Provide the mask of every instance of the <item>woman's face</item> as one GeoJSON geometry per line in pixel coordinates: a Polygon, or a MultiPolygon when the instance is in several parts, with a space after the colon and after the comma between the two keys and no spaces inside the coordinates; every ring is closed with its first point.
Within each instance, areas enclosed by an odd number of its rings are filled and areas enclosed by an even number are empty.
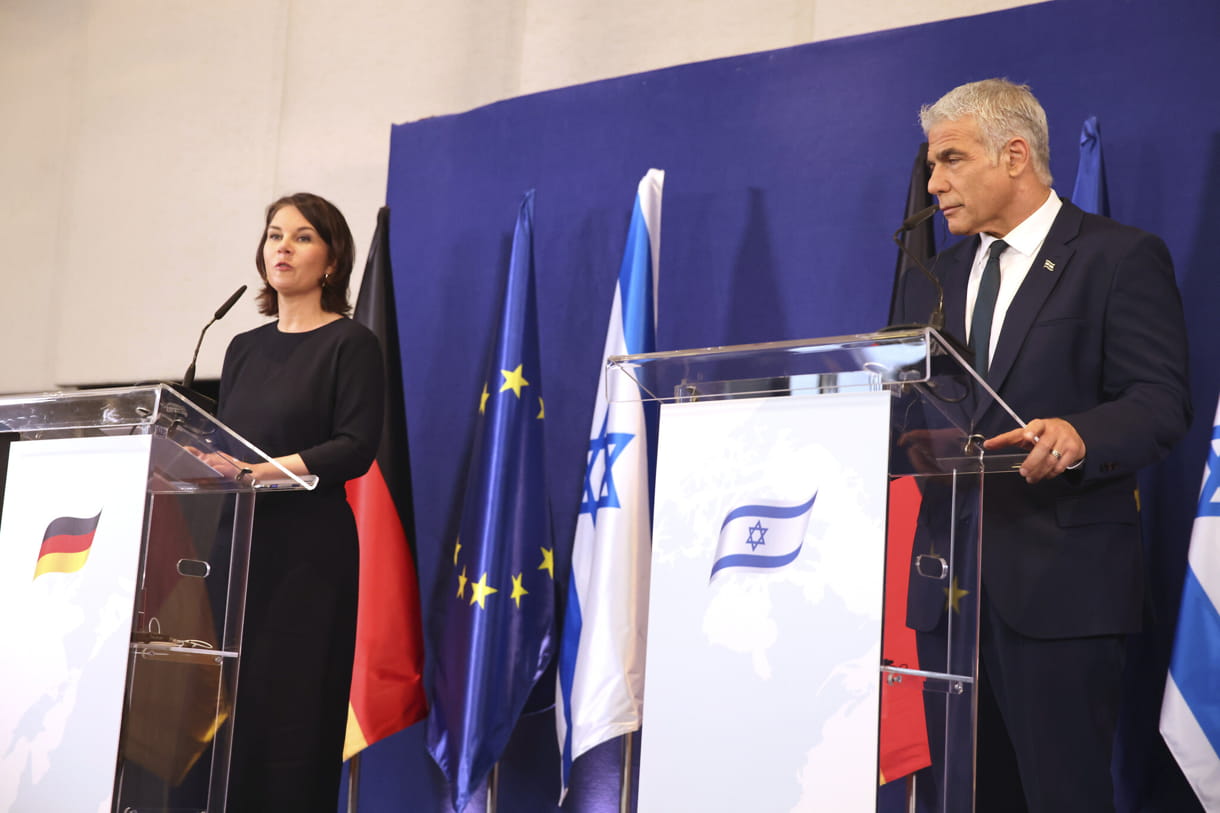
{"type": "Polygon", "coordinates": [[[263,257],[268,283],[281,298],[316,292],[320,298],[322,278],[334,270],[334,265],[330,260],[328,247],[305,217],[294,206],[286,205],[277,211],[268,225],[263,248],[263,257]]]}

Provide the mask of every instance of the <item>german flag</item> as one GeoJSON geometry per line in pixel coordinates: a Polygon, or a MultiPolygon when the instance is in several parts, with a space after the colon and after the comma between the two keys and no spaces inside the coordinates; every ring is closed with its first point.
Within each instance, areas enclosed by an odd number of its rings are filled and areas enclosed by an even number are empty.
{"type": "Polygon", "coordinates": [[[69,573],[78,571],[83,568],[90,552],[101,511],[91,518],[61,517],[52,520],[45,531],[34,574],[34,579],[46,573],[69,573]]]}
{"type": "Polygon", "coordinates": [[[380,446],[370,470],[360,478],[348,482],[346,490],[357,524],[360,549],[360,567],[357,630],[344,758],[348,760],[368,746],[424,718],[428,714],[422,679],[424,651],[418,581],[412,546],[413,514],[407,429],[389,243],[389,207],[380,208],[376,228],[353,318],[370,329],[381,341],[386,379],[386,407],[380,446]]]}

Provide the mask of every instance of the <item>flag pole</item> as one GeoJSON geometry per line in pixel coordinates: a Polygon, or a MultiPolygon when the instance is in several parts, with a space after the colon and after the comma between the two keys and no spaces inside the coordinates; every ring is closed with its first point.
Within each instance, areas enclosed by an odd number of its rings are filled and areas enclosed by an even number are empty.
{"type": "Polygon", "coordinates": [[[485,807],[486,813],[496,813],[498,797],[499,773],[499,763],[498,761],[493,764],[488,782],[485,807]]]}
{"type": "Polygon", "coordinates": [[[347,802],[346,809],[347,813],[357,813],[359,804],[360,753],[349,758],[348,762],[349,770],[347,794],[347,802]]]}
{"type": "Polygon", "coordinates": [[[620,813],[631,813],[631,801],[633,785],[633,771],[634,731],[629,731],[623,737],[623,766],[620,799],[620,813]]]}

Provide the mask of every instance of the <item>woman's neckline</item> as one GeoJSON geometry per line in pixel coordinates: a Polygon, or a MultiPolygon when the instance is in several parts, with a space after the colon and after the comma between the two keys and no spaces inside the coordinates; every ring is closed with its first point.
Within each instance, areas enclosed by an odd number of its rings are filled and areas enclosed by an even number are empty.
{"type": "Polygon", "coordinates": [[[284,330],[281,323],[278,319],[274,324],[277,332],[284,335],[301,335],[318,331],[344,318],[338,314],[327,314],[333,317],[320,324],[310,328],[299,330],[284,330]]]}

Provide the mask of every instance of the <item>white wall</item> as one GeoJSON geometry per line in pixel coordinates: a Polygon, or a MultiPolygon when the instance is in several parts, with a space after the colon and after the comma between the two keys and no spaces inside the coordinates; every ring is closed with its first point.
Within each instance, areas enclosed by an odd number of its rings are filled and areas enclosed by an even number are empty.
{"type": "MultiPolygon", "coordinates": [[[[1023,5],[1012,0],[940,0],[922,5],[900,0],[521,0],[507,3],[365,0],[0,0],[0,277],[5,295],[0,300],[0,392],[32,391],[67,385],[180,379],[202,324],[238,284],[258,282],[253,264],[265,205],[280,194],[305,190],[328,196],[346,213],[358,246],[356,284],[385,192],[390,124],[461,111],[508,97],[673,65],[1023,5]]],[[[198,377],[216,377],[229,335],[262,322],[250,295],[207,335],[198,377]]]]}

